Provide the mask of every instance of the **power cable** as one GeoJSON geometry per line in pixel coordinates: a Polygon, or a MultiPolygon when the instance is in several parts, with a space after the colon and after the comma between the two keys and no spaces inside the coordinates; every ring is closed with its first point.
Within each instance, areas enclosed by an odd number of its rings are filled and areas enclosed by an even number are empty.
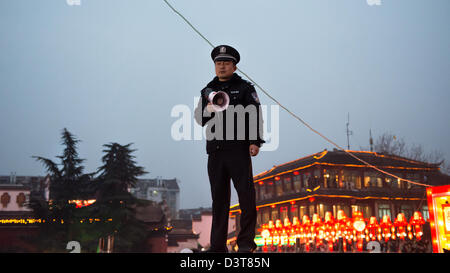
{"type": "MultiPolygon", "coordinates": [[[[291,111],[272,96],[263,88],[246,73],[238,68],[236,69],[242,74],[267,96],[287,112],[296,119],[312,131],[320,136],[328,142],[351,156],[369,167],[374,169],[382,173],[400,180],[413,184],[426,187],[431,187],[431,185],[421,183],[402,178],[395,175],[386,171],[382,170],[375,166],[358,157],[347,150],[346,150],[324,135],[316,130],[301,118],[297,115],[291,111]]],[[[189,21],[166,0],[162,0],[167,4],[167,6],[171,9],[187,23],[195,32],[213,48],[215,47],[199,30],[192,25],[189,21]]]]}

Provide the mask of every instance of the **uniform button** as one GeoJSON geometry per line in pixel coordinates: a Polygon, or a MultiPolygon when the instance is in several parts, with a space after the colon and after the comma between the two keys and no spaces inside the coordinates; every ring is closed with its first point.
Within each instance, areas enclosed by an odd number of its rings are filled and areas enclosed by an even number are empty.
{"type": "Polygon", "coordinates": [[[219,149],[219,145],[217,145],[216,148],[219,149]]]}

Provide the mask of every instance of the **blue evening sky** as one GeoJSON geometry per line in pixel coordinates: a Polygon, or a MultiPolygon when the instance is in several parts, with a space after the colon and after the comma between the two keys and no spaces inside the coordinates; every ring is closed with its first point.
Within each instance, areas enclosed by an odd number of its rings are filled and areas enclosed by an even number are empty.
{"type": "MultiPolygon", "coordinates": [[[[193,99],[214,75],[209,46],[160,0],[81,0],[80,5],[68,5],[66,0],[27,1],[23,0],[2,0],[0,8],[0,174],[45,175],[45,169],[30,156],[37,155],[54,159],[63,152],[60,144],[61,130],[65,127],[83,141],[79,145],[80,157],[85,158],[86,171],[94,171],[101,165],[102,145],[111,142],[123,144],[133,142],[137,162],[149,172],[148,177],[178,178],[181,183],[181,208],[209,206],[211,201],[206,165],[205,140],[175,141],[171,136],[171,126],[178,119],[170,116],[173,106],[183,104],[193,110],[193,99]]],[[[450,89],[450,0],[381,0],[381,5],[368,5],[367,0],[304,0],[262,1],[169,0],[214,44],[231,44],[242,54],[239,66],[275,97],[321,132],[343,146],[347,145],[345,126],[350,112],[351,148],[368,147],[370,128],[375,138],[385,132],[391,132],[411,143],[422,144],[427,151],[440,150],[450,161],[450,89]]],[[[333,147],[280,109],[279,147],[274,151],[261,152],[253,161],[254,173],[259,173],[275,165],[333,147]]],[[[260,91],[260,101],[268,106],[274,103],[260,91]]]]}

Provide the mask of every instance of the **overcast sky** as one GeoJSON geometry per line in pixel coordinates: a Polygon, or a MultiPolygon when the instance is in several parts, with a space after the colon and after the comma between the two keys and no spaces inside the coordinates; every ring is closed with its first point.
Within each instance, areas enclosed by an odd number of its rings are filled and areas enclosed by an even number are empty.
{"type": "MultiPolygon", "coordinates": [[[[61,130],[65,127],[82,141],[79,145],[80,156],[85,159],[86,171],[95,171],[101,164],[103,144],[116,141],[121,144],[134,143],[136,161],[148,171],[148,177],[179,178],[181,190],[181,209],[212,205],[206,166],[205,140],[173,140],[170,129],[177,119],[170,114],[176,105],[185,105],[193,111],[194,96],[215,76],[209,46],[160,0],[81,0],[80,5],[68,5],[66,0],[27,1],[23,0],[2,0],[0,8],[0,175],[45,175],[45,168],[30,156],[37,155],[57,160],[63,148],[60,144],[61,130]]],[[[450,0],[381,0],[381,5],[368,5],[366,0],[295,0],[290,1],[234,0],[223,1],[201,0],[170,0],[213,44],[230,44],[240,51],[242,61],[237,65],[280,101],[318,130],[342,146],[347,146],[346,133],[347,113],[350,113],[351,148],[368,147],[370,128],[375,138],[385,132],[391,132],[409,143],[422,144],[427,151],[440,149],[450,161],[450,31],[450,0]]],[[[263,151],[253,161],[254,175],[275,165],[333,147],[280,109],[279,122],[279,146],[275,151],[263,151]]],[[[275,103],[259,91],[261,103],[269,106],[275,103]]],[[[237,200],[233,191],[233,204],[237,200]]]]}

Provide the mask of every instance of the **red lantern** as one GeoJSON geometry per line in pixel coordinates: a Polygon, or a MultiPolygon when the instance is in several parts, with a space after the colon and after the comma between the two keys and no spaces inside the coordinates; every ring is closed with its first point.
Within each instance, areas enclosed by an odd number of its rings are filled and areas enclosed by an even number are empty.
{"type": "Polygon", "coordinates": [[[342,210],[338,210],[337,217],[336,226],[336,232],[337,238],[339,238],[343,236],[345,236],[346,225],[347,221],[347,216],[346,216],[344,211],[342,210]]]}
{"type": "Polygon", "coordinates": [[[335,224],[336,234],[336,239],[343,238],[342,243],[343,241],[343,246],[344,252],[346,251],[347,241],[349,239],[348,232],[351,228],[351,224],[344,212],[343,210],[338,210],[337,217],[337,223],[335,224]]]}
{"type": "Polygon", "coordinates": [[[270,237],[270,235],[271,235],[267,224],[263,224],[261,230],[261,236],[264,240],[265,253],[266,251],[267,253],[267,242],[270,237]]]}
{"type": "Polygon", "coordinates": [[[273,238],[274,244],[276,241],[276,244],[280,245],[281,234],[283,229],[280,218],[275,221],[275,225],[273,238]]]}
{"type": "Polygon", "coordinates": [[[363,246],[363,238],[362,236],[366,226],[365,220],[364,220],[362,212],[356,211],[355,211],[353,215],[353,220],[354,236],[353,240],[357,241],[357,248],[361,253],[363,246]]]}
{"type": "Polygon", "coordinates": [[[423,235],[422,227],[425,223],[421,213],[417,211],[415,212],[414,212],[413,216],[410,220],[410,225],[412,226],[414,234],[413,232],[413,234],[416,238],[417,241],[421,240],[421,236],[423,235]]]}
{"type": "Polygon", "coordinates": [[[384,236],[385,241],[387,242],[390,238],[391,236],[390,229],[392,225],[389,215],[384,215],[380,224],[381,232],[383,238],[384,236]]]}
{"type": "Polygon", "coordinates": [[[310,249],[309,243],[311,235],[311,223],[309,218],[307,215],[303,215],[302,222],[302,243],[306,244],[305,245],[305,249],[308,253],[310,249]]]}
{"type": "Polygon", "coordinates": [[[332,252],[333,250],[333,245],[335,238],[334,239],[335,232],[334,228],[335,220],[331,212],[327,211],[325,214],[324,222],[325,230],[325,239],[326,239],[328,243],[329,251],[332,252]]]}
{"type": "Polygon", "coordinates": [[[298,217],[294,216],[296,217],[293,217],[293,221],[292,225],[293,233],[297,234],[296,235],[297,238],[300,232],[300,228],[301,224],[298,218],[298,217]]]}
{"type": "Polygon", "coordinates": [[[284,220],[284,230],[283,228],[285,235],[283,236],[288,236],[284,239],[287,239],[287,244],[289,248],[290,246],[290,237],[293,232],[292,231],[291,227],[292,225],[289,219],[289,218],[286,217],[284,220]]]}
{"type": "Polygon", "coordinates": [[[404,213],[399,213],[397,216],[397,217],[394,222],[394,225],[397,229],[397,237],[398,237],[403,240],[407,234],[406,233],[406,227],[408,224],[404,215],[404,213]]]}
{"type": "Polygon", "coordinates": [[[324,234],[323,229],[323,224],[321,219],[317,213],[313,214],[312,226],[312,230],[313,240],[315,239],[316,243],[316,245],[320,246],[322,244],[323,234],[324,234]]]}
{"type": "Polygon", "coordinates": [[[273,239],[275,232],[275,228],[273,220],[269,220],[268,227],[268,229],[270,233],[270,242],[273,247],[273,239]]]}
{"type": "Polygon", "coordinates": [[[369,222],[367,226],[367,228],[369,232],[369,239],[372,240],[376,240],[377,238],[377,236],[376,236],[378,232],[377,232],[379,228],[379,225],[375,216],[371,216],[373,217],[370,217],[369,222]]]}
{"type": "Polygon", "coordinates": [[[356,231],[360,233],[362,233],[364,230],[366,226],[362,213],[363,212],[355,211],[353,217],[353,226],[356,231]]]}

